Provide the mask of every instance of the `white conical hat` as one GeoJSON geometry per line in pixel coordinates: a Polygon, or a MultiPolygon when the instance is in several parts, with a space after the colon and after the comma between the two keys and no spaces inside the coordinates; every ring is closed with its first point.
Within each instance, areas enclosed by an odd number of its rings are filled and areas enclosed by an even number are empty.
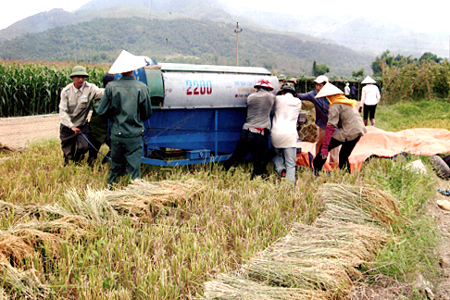
{"type": "Polygon", "coordinates": [[[323,86],[319,92],[315,97],[316,98],[320,98],[328,96],[340,94],[344,94],[341,90],[332,84],[328,82],[323,86]]]}
{"type": "Polygon", "coordinates": [[[364,84],[368,84],[370,83],[374,84],[377,82],[369,76],[368,76],[360,83],[364,84]]]}
{"type": "Polygon", "coordinates": [[[143,56],[137,56],[133,55],[125,50],[122,50],[122,51],[113,64],[108,72],[110,74],[118,74],[136,70],[143,67],[147,65],[147,63],[144,58],[143,56]]]}

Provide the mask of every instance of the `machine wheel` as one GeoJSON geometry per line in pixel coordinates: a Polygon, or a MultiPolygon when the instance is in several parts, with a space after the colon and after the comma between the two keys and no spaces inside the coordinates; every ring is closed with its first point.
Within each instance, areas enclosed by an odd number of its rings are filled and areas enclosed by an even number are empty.
{"type": "Polygon", "coordinates": [[[435,155],[430,157],[430,159],[436,171],[438,176],[443,178],[445,179],[449,179],[450,177],[450,168],[447,164],[440,156],[435,155]]]}

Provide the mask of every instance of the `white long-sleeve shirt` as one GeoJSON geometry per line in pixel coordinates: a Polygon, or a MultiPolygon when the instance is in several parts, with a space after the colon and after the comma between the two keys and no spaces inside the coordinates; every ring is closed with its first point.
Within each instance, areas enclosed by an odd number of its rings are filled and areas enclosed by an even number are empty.
{"type": "Polygon", "coordinates": [[[372,84],[367,84],[367,85],[363,87],[362,91],[361,100],[361,105],[366,105],[370,106],[378,104],[381,99],[381,96],[379,90],[377,86],[372,84]]]}
{"type": "Polygon", "coordinates": [[[277,96],[274,105],[274,115],[272,123],[271,138],[272,145],[276,148],[289,148],[296,147],[297,141],[298,140],[297,123],[298,117],[300,113],[302,104],[300,100],[294,97],[290,92],[281,96],[277,96]]]}

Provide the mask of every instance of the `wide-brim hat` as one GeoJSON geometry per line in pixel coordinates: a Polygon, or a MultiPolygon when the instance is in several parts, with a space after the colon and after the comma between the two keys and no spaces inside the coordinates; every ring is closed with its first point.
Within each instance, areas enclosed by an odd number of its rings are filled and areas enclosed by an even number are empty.
{"type": "Polygon", "coordinates": [[[296,84],[297,83],[297,79],[294,77],[291,78],[286,81],[291,82],[292,82],[296,84]]]}
{"type": "Polygon", "coordinates": [[[256,85],[254,85],[254,88],[264,87],[270,90],[271,92],[274,89],[269,80],[265,79],[262,79],[258,80],[258,81],[256,85]]]}
{"type": "Polygon", "coordinates": [[[287,92],[291,93],[294,97],[297,97],[297,93],[294,87],[292,86],[286,85],[282,87],[281,90],[282,93],[287,93],[287,92]]]}
{"type": "Polygon", "coordinates": [[[328,77],[324,75],[321,75],[317,77],[314,81],[314,82],[319,83],[328,83],[329,81],[328,77]]]}
{"type": "Polygon", "coordinates": [[[70,73],[70,78],[77,76],[88,77],[89,77],[89,75],[86,71],[86,69],[82,66],[76,66],[74,67],[73,67],[71,75],[70,73]]]}
{"type": "Polygon", "coordinates": [[[321,89],[315,97],[316,98],[320,98],[334,95],[343,94],[344,94],[341,90],[332,84],[330,83],[326,83],[321,89]]]}
{"type": "Polygon", "coordinates": [[[108,72],[110,74],[119,74],[128,72],[136,70],[141,68],[147,65],[147,63],[144,57],[142,56],[136,56],[130,53],[125,50],[122,50],[122,51],[113,64],[108,72]]]}
{"type": "Polygon", "coordinates": [[[372,83],[370,84],[374,84],[377,82],[369,76],[368,76],[360,83],[364,84],[368,84],[372,83]]]}

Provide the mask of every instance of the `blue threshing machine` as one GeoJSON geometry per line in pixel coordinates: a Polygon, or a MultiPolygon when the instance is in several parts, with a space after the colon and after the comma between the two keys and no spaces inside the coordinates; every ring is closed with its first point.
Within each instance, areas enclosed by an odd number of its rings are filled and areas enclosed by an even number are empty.
{"type": "Polygon", "coordinates": [[[145,131],[143,139],[143,151],[142,162],[147,164],[163,166],[176,166],[223,161],[229,158],[236,145],[246,118],[246,102],[247,96],[255,91],[254,86],[259,79],[264,78],[270,81],[275,90],[278,90],[278,79],[265,68],[200,65],[161,63],[155,65],[147,66],[134,72],[134,76],[149,87],[153,111],[151,118],[145,122],[145,131]]]}

